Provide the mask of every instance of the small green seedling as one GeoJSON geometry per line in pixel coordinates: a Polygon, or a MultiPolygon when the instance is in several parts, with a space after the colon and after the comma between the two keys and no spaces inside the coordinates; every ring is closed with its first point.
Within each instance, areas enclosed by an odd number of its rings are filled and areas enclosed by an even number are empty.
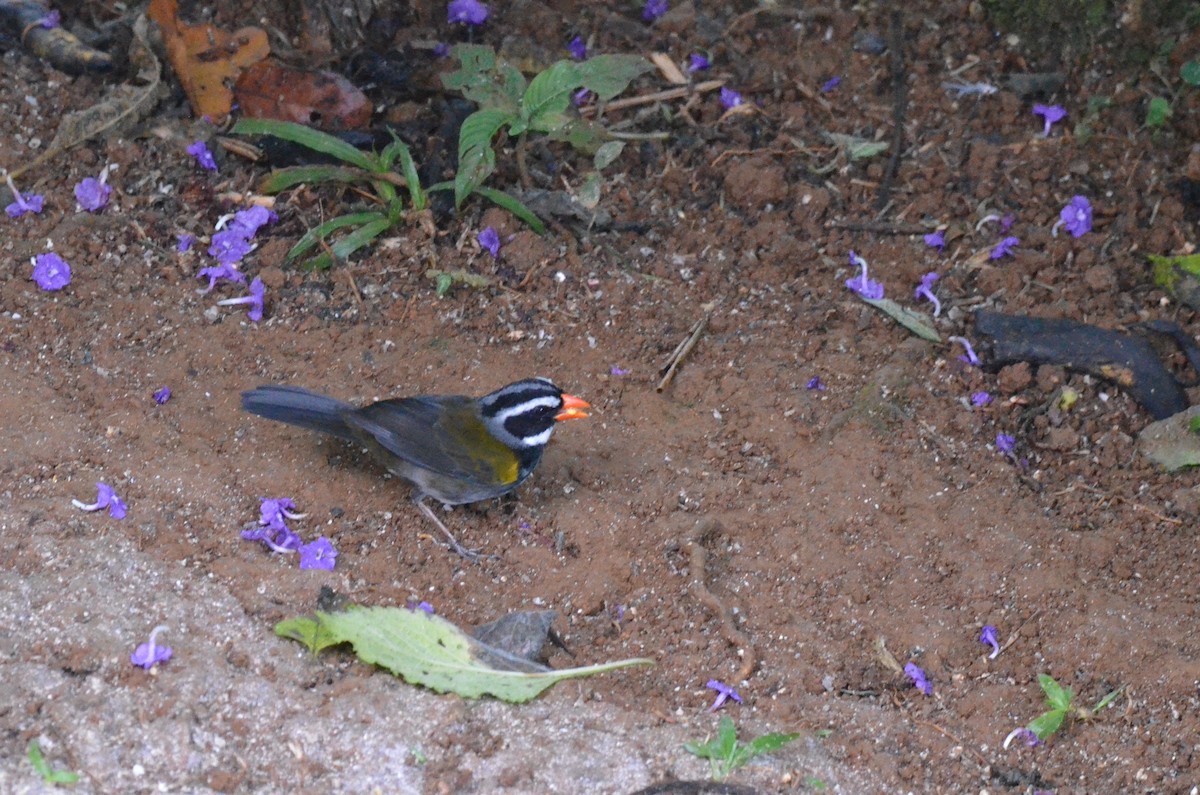
{"type": "Polygon", "coordinates": [[[1192,60],[1183,64],[1180,69],[1180,78],[1187,84],[1196,88],[1200,88],[1200,60],[1192,60]]]}
{"type": "MultiPolygon", "coordinates": [[[[337,159],[346,165],[319,164],[290,167],[274,170],[259,187],[263,193],[274,194],[301,184],[335,183],[368,186],[375,195],[381,208],[345,214],[329,220],[308,231],[289,251],[286,259],[290,261],[306,254],[315,246],[341,230],[349,230],[319,254],[304,262],[305,270],[328,269],[334,262],[342,260],[406,219],[407,209],[399,189],[405,189],[412,212],[420,213],[428,207],[428,192],[452,189],[453,183],[447,181],[423,189],[409,147],[396,137],[379,154],[365,152],[331,135],[296,123],[267,119],[243,118],[230,131],[236,134],[273,136],[337,159]],[[399,174],[393,169],[398,164],[399,174]]],[[[474,191],[511,212],[540,234],[544,233],[545,227],[537,216],[515,199],[500,191],[478,188],[474,191]]]]}
{"type": "Polygon", "coordinates": [[[33,739],[29,744],[27,752],[29,762],[45,783],[55,785],[76,783],[80,778],[79,774],[66,770],[53,770],[45,759],[37,741],[33,739]]]}
{"type": "Polygon", "coordinates": [[[1028,729],[1034,733],[1040,741],[1044,741],[1060,729],[1068,717],[1080,720],[1090,720],[1103,709],[1111,704],[1123,691],[1122,687],[1108,693],[1091,709],[1073,705],[1074,694],[1071,688],[1062,686],[1052,677],[1046,674],[1039,674],[1039,683],[1045,694],[1050,709],[1029,723],[1028,729]]]}
{"type": "Polygon", "coordinates": [[[517,155],[518,167],[523,166],[525,140],[529,132],[545,134],[552,140],[565,141],[576,149],[595,156],[597,170],[612,162],[621,150],[622,142],[608,140],[611,136],[598,124],[584,119],[572,109],[573,96],[582,89],[592,92],[603,102],[621,94],[636,77],[653,69],[647,60],[639,56],[626,54],[599,55],[583,61],[561,60],[552,64],[528,82],[518,68],[499,57],[489,46],[462,44],[453,48],[452,55],[460,62],[460,70],[441,76],[445,86],[477,104],[480,108],[465,119],[460,129],[458,169],[454,181],[455,203],[457,207],[496,170],[496,154],[491,141],[506,127],[508,135],[518,138],[517,155]]]}
{"type": "Polygon", "coordinates": [[[1170,103],[1165,97],[1154,97],[1148,102],[1145,124],[1148,128],[1155,129],[1163,127],[1168,119],[1174,114],[1170,103]]]}
{"type": "Polygon", "coordinates": [[[771,733],[755,738],[746,744],[738,743],[735,726],[731,718],[724,716],[719,721],[716,737],[704,743],[696,742],[685,743],[684,747],[686,751],[701,758],[709,759],[713,779],[720,781],[758,756],[774,751],[798,738],[800,734],[771,733]]]}

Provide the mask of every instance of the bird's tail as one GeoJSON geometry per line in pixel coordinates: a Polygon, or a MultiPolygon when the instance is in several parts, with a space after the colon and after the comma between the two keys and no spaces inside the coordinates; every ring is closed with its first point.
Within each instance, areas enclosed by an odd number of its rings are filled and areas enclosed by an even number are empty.
{"type": "Polygon", "coordinates": [[[267,385],[242,393],[242,406],[245,411],[262,417],[351,440],[356,438],[342,417],[344,413],[353,409],[351,405],[327,396],[296,387],[267,385]]]}

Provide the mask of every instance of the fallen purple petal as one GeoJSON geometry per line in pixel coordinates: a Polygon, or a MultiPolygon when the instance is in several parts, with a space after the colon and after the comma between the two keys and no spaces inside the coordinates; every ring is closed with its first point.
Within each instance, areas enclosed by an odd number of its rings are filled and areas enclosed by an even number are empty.
{"type": "Polygon", "coordinates": [[[32,259],[33,269],[31,278],[45,291],[57,291],[67,286],[71,281],[72,276],[70,266],[57,253],[47,252],[36,256],[32,259]]]}
{"type": "Polygon", "coordinates": [[[320,536],[314,541],[299,548],[300,561],[299,568],[304,569],[315,569],[329,571],[334,569],[338,553],[329,539],[324,536],[320,536]]]}
{"type": "Polygon", "coordinates": [[[990,404],[994,398],[986,391],[977,391],[971,395],[971,402],[974,407],[984,407],[990,404]]]}
{"type": "Polygon", "coordinates": [[[497,230],[490,226],[482,230],[478,235],[478,241],[481,247],[488,251],[493,258],[497,258],[501,243],[497,230]]]}
{"type": "Polygon", "coordinates": [[[89,212],[97,212],[105,206],[112,191],[111,187],[99,179],[87,177],[75,186],[74,193],[77,201],[82,209],[89,212]]]}
{"type": "Polygon", "coordinates": [[[480,26],[489,18],[489,10],[486,5],[475,0],[454,0],[448,4],[448,23],[461,23],[471,26],[480,26]]]}
{"type": "Polygon", "coordinates": [[[667,0],[646,0],[643,10],[642,15],[643,20],[651,22],[657,19],[665,14],[669,7],[667,0]]]}
{"type": "Polygon", "coordinates": [[[991,251],[990,258],[994,260],[1002,258],[1006,256],[1011,255],[1012,251],[1020,242],[1019,238],[1010,236],[1000,241],[991,251]]]}
{"type": "Polygon", "coordinates": [[[923,276],[919,284],[914,293],[914,298],[925,298],[934,304],[934,317],[940,316],[941,308],[940,301],[932,291],[932,286],[934,282],[938,280],[939,276],[936,272],[929,272],[923,276]]]}
{"type": "Polygon", "coordinates": [[[217,302],[222,306],[231,306],[243,304],[251,305],[246,317],[253,322],[261,321],[263,314],[265,288],[260,278],[255,277],[249,286],[249,294],[243,297],[227,299],[217,302]]]}
{"type": "Polygon", "coordinates": [[[718,695],[708,711],[713,712],[721,708],[730,699],[737,703],[743,703],[742,699],[735,689],[718,680],[712,679],[705,684],[707,688],[717,691],[718,695]]]}
{"type": "Polygon", "coordinates": [[[953,336],[948,338],[948,342],[955,342],[961,344],[965,350],[965,354],[959,357],[959,360],[974,366],[979,366],[981,361],[974,350],[970,342],[965,337],[953,336]]]}
{"type": "Polygon", "coordinates": [[[980,636],[980,642],[984,644],[992,647],[992,651],[989,655],[989,659],[994,659],[1001,653],[1001,647],[998,640],[998,635],[996,627],[991,625],[987,625],[982,628],[980,636]]]}
{"type": "Polygon", "coordinates": [[[61,13],[57,10],[50,10],[47,14],[40,19],[38,23],[43,29],[53,29],[59,27],[61,23],[61,13]]]}
{"type": "Polygon", "coordinates": [[[157,639],[160,634],[168,630],[168,626],[160,625],[152,629],[147,643],[140,644],[131,655],[130,660],[133,665],[142,667],[147,670],[152,669],[156,664],[168,662],[173,655],[173,650],[169,646],[158,645],[157,639]]]}
{"type": "Polygon", "coordinates": [[[195,236],[185,233],[177,234],[177,252],[184,253],[190,250],[196,242],[195,236]]]}
{"type": "Polygon", "coordinates": [[[202,295],[212,291],[219,280],[228,280],[242,283],[246,283],[246,275],[237,269],[231,264],[222,264],[201,269],[197,274],[198,279],[208,278],[209,282],[206,288],[199,291],[202,295]]]}
{"type": "Polygon", "coordinates": [[[1008,734],[1005,739],[1002,746],[1006,751],[1013,741],[1019,739],[1024,742],[1029,747],[1035,747],[1042,744],[1036,733],[1026,727],[1019,727],[1008,734]]]}
{"type": "Polygon", "coordinates": [[[726,87],[722,87],[719,96],[721,103],[726,110],[730,110],[745,103],[740,93],[726,87]]]}
{"type": "Polygon", "coordinates": [[[813,376],[806,384],[806,390],[824,391],[826,387],[819,376],[813,376]]]}
{"type": "Polygon", "coordinates": [[[171,389],[167,386],[163,386],[158,390],[153,393],[153,400],[158,405],[162,405],[169,401],[172,395],[171,389]]]}
{"type": "Polygon", "coordinates": [[[14,201],[6,206],[6,214],[11,218],[15,219],[25,214],[38,214],[42,212],[44,205],[44,197],[39,194],[28,194],[22,195],[16,188],[10,176],[6,181],[14,197],[14,201]]]}
{"type": "Polygon", "coordinates": [[[1091,231],[1092,227],[1093,213],[1089,200],[1081,195],[1076,195],[1070,201],[1060,212],[1060,223],[1066,227],[1073,237],[1077,238],[1091,231]]]}
{"type": "Polygon", "coordinates": [[[693,53],[689,55],[689,65],[687,71],[690,73],[707,70],[711,67],[710,59],[703,55],[698,53],[693,53]]]}
{"type": "Polygon", "coordinates": [[[913,662],[909,662],[904,667],[904,672],[912,681],[915,687],[927,696],[932,695],[933,687],[924,670],[913,662]]]}
{"type": "Polygon", "coordinates": [[[567,50],[575,60],[585,60],[588,54],[586,44],[580,36],[575,36],[567,45],[567,50]]]}
{"type": "Polygon", "coordinates": [[[995,441],[997,449],[1001,452],[1007,455],[1011,455],[1014,451],[1016,442],[1015,438],[1011,435],[1003,433],[998,433],[995,441]]]}
{"type": "Polygon", "coordinates": [[[610,374],[615,377],[622,377],[628,375],[631,371],[620,367],[615,365],[610,368],[610,374]]]}
{"type": "Polygon", "coordinates": [[[926,234],[923,237],[924,243],[929,247],[941,249],[945,247],[944,230],[938,230],[932,233],[926,234]]]}
{"type": "Polygon", "coordinates": [[[851,250],[849,254],[851,264],[861,268],[863,273],[858,277],[851,277],[844,282],[847,287],[865,299],[870,300],[881,300],[884,295],[883,283],[869,279],[868,274],[868,262],[851,250]]]}
{"type": "Polygon", "coordinates": [[[102,482],[96,482],[98,494],[96,501],[90,504],[77,500],[72,499],[72,504],[81,510],[92,512],[108,508],[111,517],[118,519],[124,519],[127,513],[126,505],[116,494],[112,487],[102,482]]]}
{"type": "Polygon", "coordinates": [[[1044,121],[1043,137],[1049,136],[1053,125],[1066,117],[1067,113],[1063,107],[1056,105],[1046,105],[1035,103],[1031,111],[1036,115],[1042,116],[1044,121]]]}
{"type": "Polygon", "coordinates": [[[840,85],[842,78],[835,75],[827,80],[821,87],[820,89],[822,93],[829,93],[835,90],[840,85]]]}
{"type": "Polygon", "coordinates": [[[214,158],[206,143],[202,140],[198,140],[187,147],[186,151],[195,158],[196,162],[202,169],[215,172],[218,169],[214,158]]]}

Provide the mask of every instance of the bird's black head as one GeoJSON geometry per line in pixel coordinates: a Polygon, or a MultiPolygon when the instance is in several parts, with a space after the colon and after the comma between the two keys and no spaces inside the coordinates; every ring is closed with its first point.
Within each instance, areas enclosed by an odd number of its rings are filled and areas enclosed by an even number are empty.
{"type": "Polygon", "coordinates": [[[566,394],[547,378],[531,378],[510,384],[480,399],[480,414],[492,434],[514,449],[541,448],[547,444],[557,421],[585,417],[589,404],[579,398],[566,394]]]}

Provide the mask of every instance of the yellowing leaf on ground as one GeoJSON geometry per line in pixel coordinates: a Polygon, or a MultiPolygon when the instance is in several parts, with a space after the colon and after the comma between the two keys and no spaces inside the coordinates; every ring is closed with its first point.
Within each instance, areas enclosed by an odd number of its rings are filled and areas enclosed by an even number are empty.
{"type": "Polygon", "coordinates": [[[582,677],[636,665],[654,665],[652,660],[640,658],[566,669],[552,669],[476,640],[446,619],[418,610],[395,607],[352,607],[344,612],[329,613],[317,612],[314,618],[302,617],[285,620],[276,625],[276,634],[305,643],[314,653],[333,645],[350,643],[358,657],[364,661],[384,668],[414,684],[419,684],[438,692],[452,692],[469,699],[487,695],[511,702],[526,702],[561,680],[582,677]]]}
{"type": "Polygon", "coordinates": [[[231,86],[243,69],[265,58],[271,52],[266,32],[256,27],[245,27],[231,34],[208,24],[190,25],[178,19],[177,0],[151,0],[147,15],[160,27],[168,58],[188,97],[194,113],[198,116],[206,116],[216,123],[222,122],[231,111],[233,98],[231,86]]]}

